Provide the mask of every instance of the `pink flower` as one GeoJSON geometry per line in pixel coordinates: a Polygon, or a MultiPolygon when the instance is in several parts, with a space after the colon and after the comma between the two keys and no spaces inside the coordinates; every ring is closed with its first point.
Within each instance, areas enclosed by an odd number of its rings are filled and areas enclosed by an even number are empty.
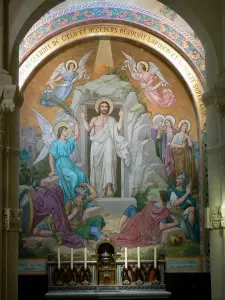
{"type": "Polygon", "coordinates": [[[73,13],[72,20],[76,20],[78,17],[79,15],[80,17],[80,12],[78,11],[76,11],[73,13]]]}
{"type": "Polygon", "coordinates": [[[141,18],[140,14],[135,11],[132,11],[131,14],[131,16],[138,20],[141,18]]]}
{"type": "Polygon", "coordinates": [[[125,12],[119,12],[118,15],[119,18],[125,18],[128,14],[128,13],[124,11],[125,12]]]}
{"type": "Polygon", "coordinates": [[[84,13],[85,17],[90,18],[94,16],[94,13],[90,11],[85,11],[84,13]]]}
{"type": "Polygon", "coordinates": [[[199,57],[199,53],[198,55],[197,51],[191,51],[190,55],[192,59],[197,60],[199,57]]]}
{"type": "Polygon", "coordinates": [[[53,27],[53,24],[50,22],[49,22],[45,24],[46,31],[51,31],[53,27]]]}
{"type": "Polygon", "coordinates": [[[68,22],[68,20],[66,19],[61,19],[56,22],[61,26],[63,26],[67,24],[68,22]]]}
{"type": "Polygon", "coordinates": [[[169,36],[172,40],[177,40],[179,38],[179,34],[177,33],[170,33],[169,36]]]}
{"type": "Polygon", "coordinates": [[[160,23],[158,23],[158,25],[160,32],[165,32],[166,30],[166,28],[164,24],[160,23]]]}
{"type": "Polygon", "coordinates": [[[147,18],[144,22],[145,25],[150,27],[154,25],[154,20],[152,19],[148,20],[147,18]]]}
{"type": "Polygon", "coordinates": [[[200,61],[200,68],[203,72],[205,69],[205,60],[204,59],[200,61]]]}
{"type": "Polygon", "coordinates": [[[107,16],[110,17],[112,16],[112,11],[107,8],[103,8],[102,10],[102,14],[107,16]]]}
{"type": "Polygon", "coordinates": [[[181,42],[184,49],[188,48],[189,44],[188,46],[188,42],[184,37],[181,42]]]}

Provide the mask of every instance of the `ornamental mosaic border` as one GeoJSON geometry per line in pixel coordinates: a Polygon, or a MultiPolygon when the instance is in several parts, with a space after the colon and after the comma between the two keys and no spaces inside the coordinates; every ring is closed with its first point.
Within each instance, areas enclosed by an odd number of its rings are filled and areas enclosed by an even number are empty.
{"type": "Polygon", "coordinates": [[[173,22],[159,15],[140,8],[128,5],[124,5],[115,3],[94,3],[86,5],[79,5],[52,13],[51,15],[45,18],[41,18],[31,29],[20,44],[19,51],[19,59],[21,62],[30,51],[39,43],[44,39],[53,33],[58,31],[64,28],[65,29],[73,24],[78,24],[81,22],[99,19],[108,20],[117,20],[131,22],[142,26],[149,29],[158,34],[167,38],[183,52],[189,57],[200,73],[205,79],[205,60],[204,49],[200,42],[197,46],[196,40],[187,33],[178,28],[173,22]]]}

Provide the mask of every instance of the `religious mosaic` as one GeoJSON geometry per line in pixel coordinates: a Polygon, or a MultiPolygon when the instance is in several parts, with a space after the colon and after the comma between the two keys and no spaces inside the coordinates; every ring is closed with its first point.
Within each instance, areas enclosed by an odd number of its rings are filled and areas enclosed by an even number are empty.
{"type": "Polygon", "coordinates": [[[74,248],[76,255],[82,255],[84,246],[91,252],[99,241],[110,241],[115,245],[117,252],[124,253],[124,248],[128,247],[128,256],[135,257],[139,246],[142,258],[153,257],[153,249],[165,253],[166,257],[200,257],[200,200],[199,175],[201,137],[198,133],[198,121],[190,95],[178,74],[164,61],[153,53],[132,43],[111,39],[94,39],[64,48],[52,56],[34,73],[24,88],[24,103],[21,110],[20,194],[19,195],[20,207],[23,211],[23,216],[20,258],[43,258],[51,254],[56,255],[58,247],[64,256],[70,255],[70,248],[74,248]]]}

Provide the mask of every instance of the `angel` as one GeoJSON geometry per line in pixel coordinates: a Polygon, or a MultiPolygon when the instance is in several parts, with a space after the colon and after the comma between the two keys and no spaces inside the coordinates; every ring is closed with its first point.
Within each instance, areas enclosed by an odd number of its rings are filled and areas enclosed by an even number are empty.
{"type": "Polygon", "coordinates": [[[72,91],[73,85],[76,81],[81,80],[82,78],[86,79],[90,78],[85,68],[85,64],[88,58],[92,52],[89,52],[80,59],[79,66],[75,60],[67,60],[66,64],[62,63],[56,68],[52,75],[47,83],[47,87],[44,91],[42,95],[40,100],[40,104],[49,107],[53,107],[66,100],[72,91]],[[62,81],[60,84],[56,82],[62,81]]]}
{"type": "Polygon", "coordinates": [[[52,176],[57,175],[59,179],[59,184],[63,191],[64,195],[64,201],[71,200],[75,198],[75,189],[78,184],[88,182],[87,178],[84,172],[78,167],[72,161],[69,156],[75,151],[76,143],[80,136],[80,132],[78,122],[74,119],[74,129],[75,135],[72,134],[72,128],[70,123],[64,122],[60,122],[53,128],[49,122],[46,119],[33,109],[42,132],[42,136],[44,143],[44,147],[34,163],[35,165],[42,160],[49,154],[49,162],[51,170],[49,177],[54,177],[52,176]]]}
{"type": "Polygon", "coordinates": [[[130,72],[132,77],[140,82],[142,90],[149,101],[155,106],[162,108],[167,108],[176,103],[176,98],[174,94],[168,87],[167,89],[168,83],[165,79],[156,65],[151,62],[148,63],[144,61],[141,61],[136,64],[133,58],[128,55],[122,51],[121,51],[126,58],[126,59],[122,68],[123,70],[128,69],[130,72]]]}

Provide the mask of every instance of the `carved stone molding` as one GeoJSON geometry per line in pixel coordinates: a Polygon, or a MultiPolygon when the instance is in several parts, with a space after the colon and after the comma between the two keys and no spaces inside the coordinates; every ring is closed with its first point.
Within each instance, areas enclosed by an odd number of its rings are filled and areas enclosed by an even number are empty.
{"type": "Polygon", "coordinates": [[[211,230],[221,229],[225,229],[225,209],[223,206],[219,206],[212,209],[208,207],[205,210],[205,228],[211,230]]]}
{"type": "Polygon", "coordinates": [[[22,209],[17,209],[5,208],[3,211],[3,227],[5,231],[17,232],[21,232],[22,230],[22,209]]]}

